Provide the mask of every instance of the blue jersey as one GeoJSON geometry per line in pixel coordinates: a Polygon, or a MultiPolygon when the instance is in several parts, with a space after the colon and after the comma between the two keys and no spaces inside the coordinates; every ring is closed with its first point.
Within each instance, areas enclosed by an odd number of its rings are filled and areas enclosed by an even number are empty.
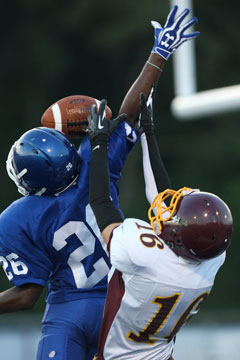
{"type": "MultiPolygon", "coordinates": [[[[88,137],[85,137],[80,147],[79,152],[82,159],[79,178],[75,184],[58,196],[39,196],[33,195],[19,199],[11,204],[0,216],[0,261],[8,278],[14,285],[19,286],[26,283],[33,283],[44,286],[48,283],[47,303],[58,303],[75,300],[91,296],[106,297],[107,277],[110,266],[104,242],[102,238],[94,216],[88,201],[88,178],[90,154],[90,146],[88,137]]],[[[112,134],[109,146],[109,161],[111,184],[111,196],[118,207],[118,191],[117,182],[120,178],[123,165],[129,152],[138,139],[137,132],[127,124],[123,124],[112,134]]]]}

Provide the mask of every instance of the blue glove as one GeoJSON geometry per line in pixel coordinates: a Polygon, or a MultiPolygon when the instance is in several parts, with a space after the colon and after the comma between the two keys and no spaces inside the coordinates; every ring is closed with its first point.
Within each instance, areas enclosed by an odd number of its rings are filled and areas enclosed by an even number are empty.
{"type": "Polygon", "coordinates": [[[181,26],[182,22],[186,17],[189,14],[190,10],[186,8],[176,19],[174,19],[177,11],[179,7],[175,5],[170,12],[163,28],[159,23],[155,21],[150,21],[155,30],[155,36],[154,34],[155,40],[154,45],[152,49],[152,53],[156,53],[161,56],[166,60],[167,60],[174,51],[182,44],[186,41],[193,39],[199,36],[200,32],[195,32],[187,34],[184,34],[184,31],[190,27],[198,21],[196,17],[191,18],[186,24],[181,26]]]}

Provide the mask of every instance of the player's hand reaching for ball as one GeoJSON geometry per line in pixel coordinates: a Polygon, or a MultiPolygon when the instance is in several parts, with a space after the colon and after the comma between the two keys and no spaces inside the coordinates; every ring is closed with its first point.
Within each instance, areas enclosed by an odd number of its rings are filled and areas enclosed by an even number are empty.
{"type": "Polygon", "coordinates": [[[140,125],[143,132],[145,132],[145,134],[154,134],[154,126],[152,112],[153,111],[152,106],[152,99],[150,94],[150,98],[147,103],[144,93],[141,93],[140,96],[140,125]]]}
{"type": "Polygon", "coordinates": [[[98,112],[96,105],[93,105],[91,109],[91,115],[89,115],[88,120],[88,125],[85,130],[88,134],[91,144],[94,142],[94,146],[96,143],[97,140],[99,144],[103,142],[106,143],[112,133],[121,123],[127,119],[127,115],[126,114],[122,114],[120,115],[116,118],[112,120],[108,120],[106,117],[105,111],[105,107],[107,103],[105,99],[101,101],[98,112]]]}

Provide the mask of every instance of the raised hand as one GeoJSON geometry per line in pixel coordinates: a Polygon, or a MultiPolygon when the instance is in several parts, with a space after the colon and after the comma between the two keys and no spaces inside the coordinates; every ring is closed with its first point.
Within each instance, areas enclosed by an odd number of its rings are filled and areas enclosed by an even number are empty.
{"type": "Polygon", "coordinates": [[[153,134],[154,132],[154,126],[152,112],[153,112],[152,103],[152,90],[147,103],[144,93],[141,93],[140,96],[140,125],[143,132],[145,132],[145,134],[153,134]]]}
{"type": "Polygon", "coordinates": [[[105,115],[105,107],[107,103],[108,102],[104,99],[103,99],[100,104],[98,112],[96,105],[93,105],[91,109],[91,115],[89,115],[88,120],[88,126],[85,130],[89,133],[88,134],[90,141],[95,138],[99,135],[103,135],[102,138],[104,137],[107,139],[109,138],[111,134],[121,123],[127,119],[127,115],[126,114],[122,114],[120,115],[116,118],[112,120],[108,120],[105,115]]]}
{"type": "Polygon", "coordinates": [[[181,25],[183,21],[189,13],[190,11],[187,7],[175,20],[175,16],[178,9],[178,5],[175,5],[170,12],[168,16],[165,24],[163,28],[159,23],[155,21],[150,21],[155,30],[155,34],[154,36],[155,40],[154,45],[152,49],[152,53],[156,53],[161,56],[166,60],[167,60],[174,51],[182,44],[186,41],[193,39],[200,35],[200,32],[197,31],[192,33],[184,34],[185,31],[199,20],[195,17],[192,17],[185,25],[181,25]]]}

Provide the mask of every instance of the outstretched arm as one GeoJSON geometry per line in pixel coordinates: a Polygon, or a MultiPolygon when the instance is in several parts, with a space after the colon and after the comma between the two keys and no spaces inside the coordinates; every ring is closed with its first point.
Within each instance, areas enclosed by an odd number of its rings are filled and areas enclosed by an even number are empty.
{"type": "Polygon", "coordinates": [[[147,99],[154,83],[156,86],[163,70],[165,63],[173,52],[182,44],[186,41],[196,38],[201,33],[197,32],[185,34],[185,31],[190,27],[197,22],[197,18],[193,17],[183,25],[182,23],[190,12],[189,9],[185,9],[180,15],[176,17],[178,7],[174,5],[168,16],[163,28],[158,22],[154,21],[151,22],[154,29],[154,44],[150,55],[143,67],[142,71],[129,90],[126,95],[120,108],[119,114],[126,113],[128,116],[128,121],[132,126],[135,125],[138,120],[140,108],[139,94],[143,92],[147,99]]]}
{"type": "Polygon", "coordinates": [[[152,93],[148,100],[148,105],[146,102],[145,96],[141,92],[140,99],[140,121],[143,132],[141,136],[141,143],[143,155],[143,167],[145,183],[145,188],[147,200],[151,204],[157,194],[171,187],[170,180],[160,154],[159,149],[155,135],[153,119],[152,115],[153,111],[152,106],[152,93]]]}
{"type": "Polygon", "coordinates": [[[134,82],[128,91],[120,107],[119,114],[125,113],[129,116],[127,120],[133,127],[137,123],[139,115],[140,108],[139,95],[142,91],[146,97],[148,97],[152,88],[153,84],[157,84],[160,77],[165,64],[165,60],[160,56],[156,54],[152,53],[149,57],[137,79],[134,82]]]}
{"type": "Polygon", "coordinates": [[[121,223],[123,219],[121,214],[112,201],[110,197],[110,180],[108,164],[108,156],[107,154],[109,137],[116,127],[122,122],[126,120],[126,115],[122,114],[116,119],[109,121],[104,116],[104,112],[106,101],[102,99],[98,113],[95,106],[92,107],[91,114],[88,118],[88,126],[87,130],[91,145],[91,155],[89,181],[89,202],[93,210],[96,220],[105,242],[108,243],[110,235],[113,229],[121,223]]]}

